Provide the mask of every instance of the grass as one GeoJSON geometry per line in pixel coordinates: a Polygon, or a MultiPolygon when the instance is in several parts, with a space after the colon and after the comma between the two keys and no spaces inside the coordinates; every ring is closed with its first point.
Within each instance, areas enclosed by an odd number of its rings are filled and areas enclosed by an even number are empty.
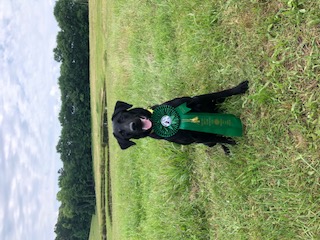
{"type": "MultiPolygon", "coordinates": [[[[111,232],[106,232],[106,228],[110,225],[110,219],[105,216],[111,215],[108,210],[108,196],[104,193],[109,190],[108,185],[108,178],[106,175],[106,171],[108,169],[108,147],[105,146],[104,141],[104,133],[102,129],[104,113],[106,106],[105,77],[105,63],[100,59],[104,59],[105,47],[103,42],[105,37],[101,32],[96,32],[95,29],[99,29],[103,30],[103,22],[100,15],[93,14],[90,10],[90,65],[90,80],[91,102],[92,142],[92,149],[96,199],[96,213],[93,217],[89,239],[103,239],[107,238],[110,239],[111,232]]],[[[101,8],[105,8],[104,2],[99,0],[95,2],[95,6],[101,8]]],[[[104,12],[101,10],[100,14],[104,12]]]]}
{"type": "Polygon", "coordinates": [[[90,230],[89,240],[101,239],[101,233],[99,229],[100,226],[99,225],[97,215],[93,215],[95,216],[92,216],[91,226],[90,230]]]}
{"type": "MultiPolygon", "coordinates": [[[[146,107],[180,96],[201,94],[230,87],[245,79],[251,81],[249,94],[229,99],[223,106],[228,111],[241,117],[245,125],[245,137],[238,139],[238,145],[231,148],[232,156],[227,158],[219,147],[209,148],[199,145],[181,146],[166,142],[149,139],[136,140],[137,146],[121,151],[110,135],[110,166],[112,197],[112,223],[107,219],[107,229],[108,239],[287,239],[317,239],[320,234],[319,180],[320,176],[319,156],[320,130],[319,104],[320,42],[320,5],[318,1],[288,0],[215,1],[203,0],[186,1],[134,0],[96,0],[90,1],[91,81],[93,124],[99,126],[101,103],[101,91],[106,83],[108,112],[112,116],[114,103],[118,100],[127,101],[135,106],[146,107]]],[[[100,158],[101,148],[94,148],[95,167],[105,160],[100,158]]],[[[93,128],[93,145],[98,146],[99,128],[93,128]]],[[[101,181],[101,176],[96,175],[97,182],[101,181]]]]}

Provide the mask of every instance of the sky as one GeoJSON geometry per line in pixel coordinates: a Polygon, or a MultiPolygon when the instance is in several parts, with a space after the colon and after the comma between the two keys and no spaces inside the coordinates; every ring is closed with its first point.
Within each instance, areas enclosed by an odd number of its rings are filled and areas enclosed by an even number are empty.
{"type": "Polygon", "coordinates": [[[0,240],[34,240],[55,239],[54,227],[57,221],[59,202],[55,199],[58,191],[58,170],[62,167],[62,163],[56,151],[56,147],[61,131],[58,115],[60,110],[60,91],[57,84],[60,73],[60,65],[53,58],[53,49],[55,48],[58,29],[57,23],[53,15],[54,0],[0,0],[0,240]]]}

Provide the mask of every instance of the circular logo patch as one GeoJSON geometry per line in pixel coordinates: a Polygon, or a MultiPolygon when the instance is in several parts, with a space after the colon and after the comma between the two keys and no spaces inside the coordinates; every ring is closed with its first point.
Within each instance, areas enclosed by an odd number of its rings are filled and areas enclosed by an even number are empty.
{"type": "Polygon", "coordinates": [[[180,117],[178,113],[174,107],[167,105],[160,105],[154,109],[151,119],[153,124],[153,129],[156,134],[162,137],[170,137],[174,135],[178,132],[180,125],[180,117]]]}
{"type": "Polygon", "coordinates": [[[167,115],[166,115],[162,117],[161,120],[161,124],[165,127],[169,127],[171,125],[172,121],[171,117],[167,115]]]}

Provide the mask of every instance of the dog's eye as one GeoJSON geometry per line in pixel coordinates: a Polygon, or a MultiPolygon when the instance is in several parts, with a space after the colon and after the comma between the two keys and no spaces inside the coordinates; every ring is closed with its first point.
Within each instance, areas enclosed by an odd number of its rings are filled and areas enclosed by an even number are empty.
{"type": "Polygon", "coordinates": [[[125,137],[125,131],[121,130],[120,129],[119,134],[124,137],[125,137]]]}

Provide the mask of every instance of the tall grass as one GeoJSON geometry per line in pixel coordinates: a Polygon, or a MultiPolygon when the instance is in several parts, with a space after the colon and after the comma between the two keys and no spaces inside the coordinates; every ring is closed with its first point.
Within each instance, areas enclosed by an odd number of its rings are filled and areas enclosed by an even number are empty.
{"type": "Polygon", "coordinates": [[[106,57],[100,60],[105,63],[105,69],[109,115],[112,115],[113,106],[117,100],[127,101],[135,106],[146,107],[183,95],[197,95],[230,87],[247,78],[250,82],[250,91],[247,95],[230,98],[222,107],[242,118],[245,125],[245,137],[237,139],[239,144],[231,148],[232,156],[227,158],[219,147],[209,148],[199,145],[181,146],[166,142],[149,139],[136,140],[137,146],[121,151],[113,138],[110,144],[113,208],[112,239],[298,239],[317,239],[320,235],[319,145],[320,125],[319,111],[320,25],[320,5],[319,1],[288,0],[214,1],[208,0],[180,1],[140,0],[108,0],[106,6],[110,14],[103,15],[104,27],[94,30],[105,34],[106,57]]]}

